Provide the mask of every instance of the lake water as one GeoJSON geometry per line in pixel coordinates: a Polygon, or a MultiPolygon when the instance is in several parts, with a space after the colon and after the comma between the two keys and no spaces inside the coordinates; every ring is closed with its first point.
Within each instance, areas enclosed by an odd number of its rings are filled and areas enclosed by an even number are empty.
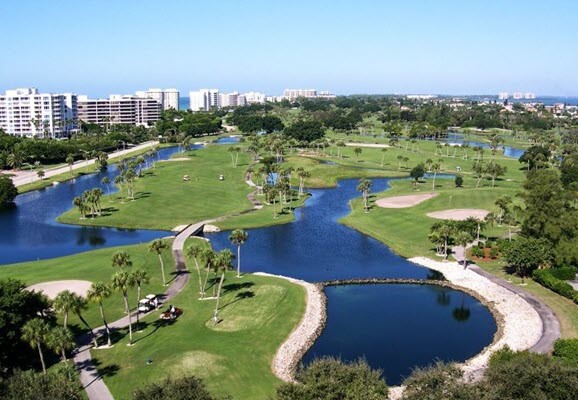
{"type": "MultiPolygon", "coordinates": [[[[407,285],[353,286],[328,288],[328,325],[305,359],[305,363],[320,355],[334,355],[349,359],[365,357],[373,367],[383,369],[389,384],[398,384],[412,367],[428,365],[437,359],[464,361],[490,343],[496,327],[489,311],[473,298],[458,291],[431,286],[407,285]],[[456,319],[454,309],[461,309],[456,319]]],[[[361,195],[356,190],[358,179],[340,180],[338,188],[309,190],[312,194],[305,206],[295,211],[296,219],[293,223],[249,230],[249,239],[242,249],[243,271],[263,271],[313,281],[368,277],[407,278],[422,279],[435,276],[430,270],[418,266],[397,255],[381,242],[338,223],[339,219],[349,213],[349,201],[361,195]]],[[[106,171],[80,177],[73,181],[17,196],[17,208],[0,212],[0,264],[57,257],[103,247],[140,243],[171,234],[164,231],[126,230],[69,226],[56,223],[53,219],[71,207],[72,199],[88,189],[98,186],[105,175],[112,181],[118,172],[115,166],[110,166],[106,171]]],[[[217,250],[232,246],[228,240],[229,231],[207,235],[217,250]]],[[[373,179],[373,192],[386,190],[390,179],[373,179]]],[[[159,150],[159,158],[169,158],[178,148],[159,150]]]]}
{"type": "MultiPolygon", "coordinates": [[[[444,142],[456,144],[462,144],[466,141],[472,148],[477,146],[486,149],[490,149],[490,144],[486,142],[471,141],[466,139],[462,133],[450,133],[447,138],[444,142]]],[[[518,159],[522,156],[525,151],[524,149],[507,146],[503,146],[503,155],[506,157],[518,159]]],[[[451,149],[449,154],[453,154],[451,149]]]]}

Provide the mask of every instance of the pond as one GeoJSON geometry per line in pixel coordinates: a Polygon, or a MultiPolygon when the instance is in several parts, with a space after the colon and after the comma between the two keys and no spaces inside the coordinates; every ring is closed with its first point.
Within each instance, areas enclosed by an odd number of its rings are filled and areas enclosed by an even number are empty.
{"type": "MultiPolygon", "coordinates": [[[[489,311],[473,298],[458,291],[434,286],[408,285],[383,285],[365,286],[354,285],[327,288],[328,304],[327,327],[305,358],[305,362],[318,355],[334,355],[349,359],[365,357],[373,367],[383,369],[389,384],[399,383],[412,367],[428,365],[437,359],[464,361],[489,344],[496,328],[489,311]],[[463,304],[463,309],[460,318],[456,318],[454,310],[463,304]]],[[[243,271],[261,271],[314,281],[369,277],[422,279],[437,277],[432,271],[413,264],[392,252],[385,244],[337,222],[350,212],[349,201],[361,195],[356,190],[358,179],[341,180],[336,188],[310,190],[311,196],[302,208],[295,210],[296,220],[292,223],[249,230],[249,239],[242,249],[243,271]]],[[[112,181],[118,172],[112,164],[106,171],[83,176],[72,181],[18,196],[16,208],[0,213],[0,264],[63,256],[102,247],[140,243],[171,234],[164,231],[130,230],[68,226],[55,222],[56,217],[71,207],[72,199],[88,189],[98,186],[105,175],[112,181]]],[[[217,250],[232,246],[228,239],[229,231],[206,235],[217,250]]],[[[383,191],[389,186],[390,179],[373,179],[373,192],[383,191]]],[[[164,159],[179,151],[178,147],[159,150],[159,158],[164,159]]]]}
{"type": "MultiPolygon", "coordinates": [[[[486,142],[472,141],[466,139],[462,133],[450,133],[444,141],[445,142],[453,144],[462,144],[466,142],[472,147],[481,147],[485,149],[490,149],[490,145],[486,142]]],[[[506,157],[518,159],[522,156],[525,151],[525,149],[508,146],[502,146],[503,150],[503,155],[506,157]]]]}
{"type": "MultiPolygon", "coordinates": [[[[134,244],[148,242],[156,238],[172,235],[170,232],[150,230],[131,230],[95,227],[83,227],[61,224],[55,221],[58,216],[71,208],[74,197],[79,196],[86,190],[99,187],[107,193],[107,188],[100,182],[106,175],[112,183],[118,172],[116,165],[109,165],[106,170],[77,177],[73,180],[16,196],[16,208],[0,211],[0,265],[5,264],[58,257],[73,254],[98,248],[134,244]]],[[[159,149],[158,160],[166,159],[179,151],[177,147],[159,149]]],[[[112,190],[114,185],[110,185],[112,190]]]]}

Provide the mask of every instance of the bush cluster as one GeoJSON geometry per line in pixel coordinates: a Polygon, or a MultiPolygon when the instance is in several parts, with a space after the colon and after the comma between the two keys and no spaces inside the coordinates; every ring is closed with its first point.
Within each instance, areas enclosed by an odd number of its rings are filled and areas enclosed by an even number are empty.
{"type": "Polygon", "coordinates": [[[554,347],[553,356],[575,366],[578,366],[578,339],[559,339],[554,343],[554,347]]]}
{"type": "Polygon", "coordinates": [[[576,275],[576,269],[572,267],[556,267],[558,268],[553,268],[549,270],[550,272],[555,278],[566,281],[575,279],[576,275]]]}
{"type": "Polygon", "coordinates": [[[548,269],[544,270],[535,270],[532,275],[533,280],[545,287],[567,298],[572,300],[578,305],[578,292],[575,291],[572,286],[563,280],[559,279],[552,273],[553,269],[548,269]]]}

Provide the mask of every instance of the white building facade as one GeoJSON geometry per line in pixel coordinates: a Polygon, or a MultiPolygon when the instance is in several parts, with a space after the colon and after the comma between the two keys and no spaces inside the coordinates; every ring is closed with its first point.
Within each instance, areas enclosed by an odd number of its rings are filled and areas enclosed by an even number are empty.
{"type": "Polygon", "coordinates": [[[60,138],[69,136],[77,127],[77,96],[71,93],[61,94],[41,93],[35,88],[21,88],[13,90],[7,90],[4,95],[0,95],[0,127],[5,133],[16,136],[51,138],[60,138]]]}
{"type": "Polygon", "coordinates": [[[179,106],[179,102],[180,92],[176,89],[173,88],[169,89],[162,89],[152,88],[146,91],[137,91],[136,94],[137,97],[153,99],[160,103],[163,110],[173,109],[178,110],[179,106]]]}
{"type": "Polygon", "coordinates": [[[190,108],[193,112],[198,111],[208,111],[212,109],[217,109],[221,107],[221,99],[220,94],[218,89],[201,89],[197,91],[192,91],[189,93],[190,101],[190,108]]]}
{"type": "Polygon", "coordinates": [[[112,95],[107,99],[90,99],[86,96],[79,96],[78,101],[78,119],[85,122],[98,124],[104,126],[112,124],[119,124],[151,126],[161,118],[162,106],[155,98],[140,97],[129,95],[112,95]]]}
{"type": "Polygon", "coordinates": [[[247,104],[254,104],[259,103],[261,104],[265,102],[266,97],[264,93],[256,92],[249,92],[244,94],[247,104]]]}
{"type": "Polygon", "coordinates": [[[239,102],[238,103],[239,93],[237,92],[231,92],[233,93],[228,93],[220,94],[220,106],[223,107],[237,107],[239,102]]]}
{"type": "Polygon", "coordinates": [[[283,96],[287,99],[290,100],[294,100],[298,98],[313,98],[317,97],[317,93],[316,89],[286,89],[283,96]]]}

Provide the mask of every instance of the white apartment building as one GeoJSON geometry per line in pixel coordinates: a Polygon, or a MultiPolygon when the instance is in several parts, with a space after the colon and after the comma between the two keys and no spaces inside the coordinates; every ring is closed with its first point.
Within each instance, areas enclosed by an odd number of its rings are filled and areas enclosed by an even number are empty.
{"type": "Polygon", "coordinates": [[[305,98],[313,98],[317,97],[317,91],[314,89],[286,89],[284,92],[284,97],[288,99],[289,100],[295,100],[295,99],[304,97],[305,98]]]}
{"type": "Polygon", "coordinates": [[[115,124],[120,124],[150,126],[160,119],[162,109],[162,105],[154,98],[139,97],[130,95],[112,95],[107,99],[90,99],[86,96],[78,96],[78,118],[84,122],[95,123],[100,125],[115,124]]]}
{"type": "Polygon", "coordinates": [[[0,95],[0,127],[5,133],[17,136],[58,138],[67,136],[76,129],[77,117],[77,96],[71,93],[61,94],[39,93],[36,88],[21,88],[13,90],[7,90],[4,95],[0,95]]]}
{"type": "Polygon", "coordinates": [[[264,93],[256,92],[249,92],[244,94],[247,103],[250,104],[260,103],[264,103],[266,97],[264,93]]]}
{"type": "Polygon", "coordinates": [[[190,108],[193,112],[196,111],[208,111],[212,109],[217,109],[221,107],[220,100],[221,100],[219,90],[217,89],[201,89],[197,91],[192,91],[189,93],[190,101],[190,108]]]}
{"type": "Polygon", "coordinates": [[[221,107],[237,107],[238,105],[239,93],[235,91],[236,92],[220,94],[220,103],[221,107]]]}
{"type": "Polygon", "coordinates": [[[152,88],[146,91],[137,91],[135,96],[145,98],[154,99],[159,102],[162,106],[163,110],[173,109],[178,110],[179,106],[179,100],[180,94],[178,90],[173,88],[169,89],[164,89],[152,88]]]}

